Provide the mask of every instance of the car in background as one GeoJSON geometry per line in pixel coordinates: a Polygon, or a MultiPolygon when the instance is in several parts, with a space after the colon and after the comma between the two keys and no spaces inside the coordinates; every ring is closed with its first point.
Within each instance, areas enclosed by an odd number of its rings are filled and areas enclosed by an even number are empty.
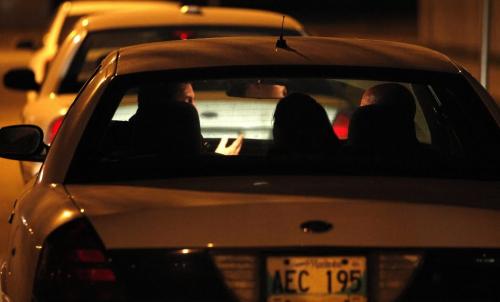
{"type": "MultiPolygon", "coordinates": [[[[281,14],[260,10],[214,7],[183,6],[172,9],[171,6],[108,14],[83,18],[70,33],[53,62],[46,79],[41,87],[36,83],[30,70],[17,69],[7,73],[4,78],[6,87],[28,91],[39,90],[36,100],[29,99],[22,112],[22,123],[35,124],[42,128],[47,134],[44,139],[46,144],[50,144],[61,124],[65,114],[84,82],[91,76],[102,59],[113,49],[136,44],[169,40],[178,40],[224,36],[253,35],[266,35],[279,36],[282,32],[286,36],[306,35],[303,26],[293,18],[286,16],[284,22],[281,14]]],[[[22,175],[25,180],[29,179],[39,170],[39,166],[31,163],[22,163],[22,175]]]]}
{"type": "Polygon", "coordinates": [[[152,43],[112,51],[98,67],[75,100],[49,149],[43,142],[43,130],[30,124],[0,128],[0,156],[10,159],[44,161],[43,168],[18,199],[10,216],[9,255],[1,267],[0,292],[5,301],[233,301],[252,302],[275,301],[499,301],[500,247],[499,176],[500,115],[493,99],[464,68],[444,55],[425,48],[399,43],[354,39],[307,37],[233,37],[152,43]],[[359,88],[390,87],[404,93],[387,95],[392,101],[355,107],[346,140],[335,138],[325,106],[339,108],[354,101],[350,92],[359,88]],[[188,83],[194,88],[197,108],[217,102],[211,115],[217,123],[197,117],[202,113],[191,104],[163,98],[168,88],[188,83]],[[228,134],[233,139],[242,133],[245,137],[241,152],[235,156],[217,156],[205,143],[228,134]],[[263,109],[262,103],[275,108],[271,113],[263,109]],[[234,117],[217,120],[217,115],[234,117]],[[425,133],[418,135],[417,124],[425,133]]]}
{"type": "Polygon", "coordinates": [[[71,2],[65,2],[60,5],[42,39],[42,47],[35,52],[29,63],[29,67],[33,70],[37,83],[42,83],[51,62],[57,51],[80,18],[91,15],[108,12],[123,10],[136,10],[144,8],[151,8],[168,6],[175,8],[175,4],[168,3],[157,1],[144,1],[140,2],[126,1],[75,1],[71,2]]]}

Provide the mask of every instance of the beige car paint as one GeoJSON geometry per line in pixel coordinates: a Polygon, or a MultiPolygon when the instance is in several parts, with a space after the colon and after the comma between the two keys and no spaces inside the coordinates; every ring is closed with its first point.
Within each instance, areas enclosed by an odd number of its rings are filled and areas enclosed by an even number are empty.
{"type": "Polygon", "coordinates": [[[486,182],[406,178],[337,176],[306,177],[294,176],[256,177],[213,177],[96,185],[67,185],[68,190],[79,207],[84,210],[101,236],[107,248],[205,247],[209,242],[219,247],[344,246],[375,247],[500,247],[500,205],[496,204],[500,192],[499,182],[486,182]],[[299,227],[305,220],[326,220],[334,224],[334,230],[321,235],[303,233],[299,227]]]}
{"type": "Polygon", "coordinates": [[[5,262],[6,274],[0,277],[4,278],[0,283],[6,286],[2,289],[10,301],[31,301],[31,294],[36,266],[38,261],[38,256],[47,235],[59,226],[73,219],[81,214],[69,197],[63,186],[49,185],[33,186],[33,181],[27,185],[25,191],[20,198],[24,202],[19,202],[14,210],[14,216],[11,233],[9,238],[10,256],[5,262]]]}

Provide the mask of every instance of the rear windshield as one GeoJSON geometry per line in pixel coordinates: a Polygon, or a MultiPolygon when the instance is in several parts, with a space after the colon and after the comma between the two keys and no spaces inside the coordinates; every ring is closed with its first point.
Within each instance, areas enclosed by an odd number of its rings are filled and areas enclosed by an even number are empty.
{"type": "MultiPolygon", "coordinates": [[[[82,44],[73,60],[67,73],[61,83],[58,89],[59,93],[77,93],[106,55],[113,50],[119,48],[138,44],[171,40],[181,40],[199,38],[240,36],[265,36],[270,35],[278,37],[280,34],[281,28],[224,26],[183,26],[181,27],[141,28],[113,30],[90,33],[82,44]]],[[[302,33],[292,30],[285,30],[285,35],[290,36],[296,36],[302,33]]]]}
{"type": "MultiPolygon", "coordinates": [[[[101,138],[93,137],[92,151],[85,156],[92,162],[84,167],[92,178],[96,176],[106,179],[220,175],[281,174],[334,174],[339,173],[381,175],[387,174],[437,176],[447,174],[449,170],[466,168],[465,158],[470,157],[471,150],[480,150],[471,139],[476,135],[468,116],[457,107],[444,104],[452,98],[462,98],[439,85],[418,82],[352,79],[346,78],[253,77],[249,78],[230,78],[173,82],[158,80],[125,85],[116,97],[117,106],[100,125],[101,138]]],[[[493,141],[488,145],[498,147],[498,141],[493,141]]]]}

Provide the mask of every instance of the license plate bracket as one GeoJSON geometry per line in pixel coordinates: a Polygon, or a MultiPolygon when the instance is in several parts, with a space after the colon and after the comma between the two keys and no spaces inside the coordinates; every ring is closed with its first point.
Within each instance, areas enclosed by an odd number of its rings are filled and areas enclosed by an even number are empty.
{"type": "Polygon", "coordinates": [[[363,302],[367,301],[367,256],[352,256],[336,255],[334,256],[270,256],[266,258],[267,292],[267,302],[335,302],[356,301],[363,302]]]}

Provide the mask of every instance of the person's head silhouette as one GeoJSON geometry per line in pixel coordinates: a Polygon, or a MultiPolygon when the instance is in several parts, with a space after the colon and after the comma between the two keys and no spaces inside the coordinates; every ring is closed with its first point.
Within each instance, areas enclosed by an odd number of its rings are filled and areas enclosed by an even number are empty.
{"type": "Polygon", "coordinates": [[[348,144],[356,148],[361,148],[373,150],[394,150],[411,147],[417,144],[414,119],[416,111],[416,103],[412,94],[405,86],[395,83],[387,83],[374,86],[365,91],[361,100],[360,106],[352,115],[349,128],[348,144]]]}
{"type": "Polygon", "coordinates": [[[274,113],[274,125],[273,129],[274,145],[273,152],[280,154],[295,154],[300,155],[323,154],[330,154],[338,148],[340,144],[338,139],[334,133],[328,116],[324,108],[314,99],[308,95],[300,93],[292,93],[279,101],[274,113]]]}

